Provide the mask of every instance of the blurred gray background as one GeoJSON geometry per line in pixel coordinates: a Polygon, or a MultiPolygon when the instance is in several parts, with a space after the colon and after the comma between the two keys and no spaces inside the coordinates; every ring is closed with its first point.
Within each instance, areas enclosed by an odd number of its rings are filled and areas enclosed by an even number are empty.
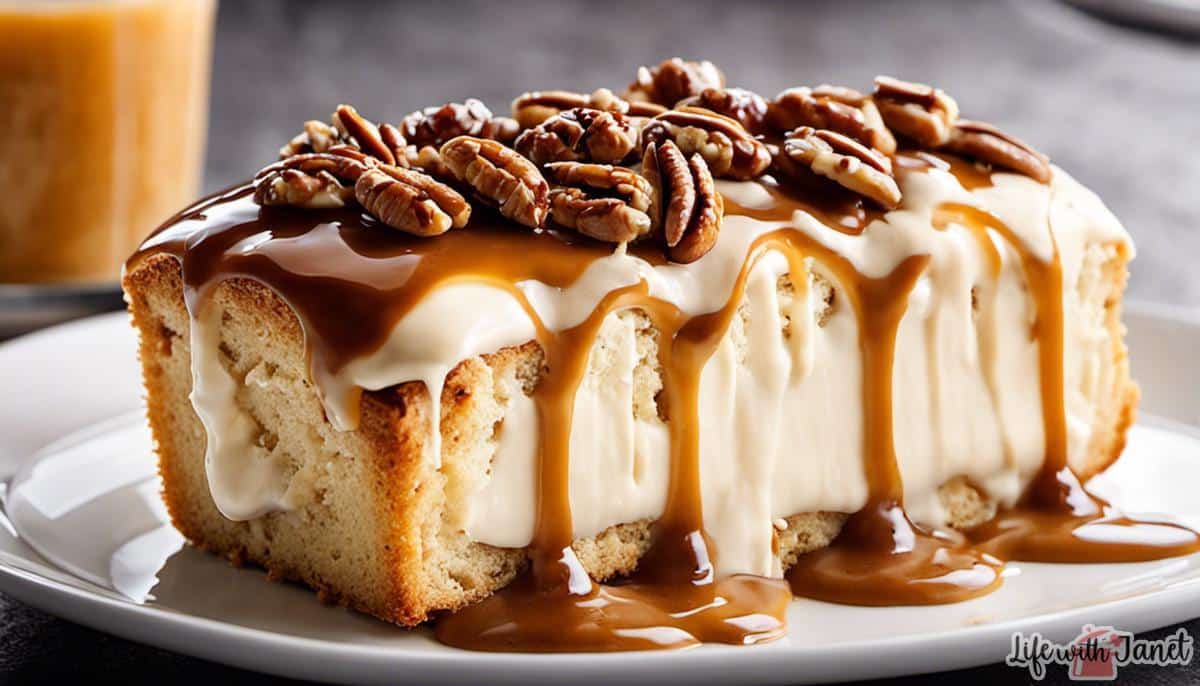
{"type": "Polygon", "coordinates": [[[830,82],[868,89],[875,74],[885,73],[940,86],[956,97],[967,116],[991,121],[1029,141],[1100,194],[1135,236],[1139,249],[1131,290],[1136,298],[1200,307],[1200,272],[1190,260],[1200,254],[1200,84],[1200,43],[1110,24],[1051,0],[900,2],[841,0],[834,2],[454,2],[321,2],[310,0],[224,0],[220,10],[213,77],[212,114],[206,186],[211,191],[249,177],[309,118],[326,119],[338,102],[352,103],[369,118],[394,121],[416,108],[474,96],[501,112],[523,90],[554,87],[585,91],[604,86],[620,90],[639,66],[674,56],[711,59],[725,71],[731,83],[770,96],[786,87],[830,82]]]}

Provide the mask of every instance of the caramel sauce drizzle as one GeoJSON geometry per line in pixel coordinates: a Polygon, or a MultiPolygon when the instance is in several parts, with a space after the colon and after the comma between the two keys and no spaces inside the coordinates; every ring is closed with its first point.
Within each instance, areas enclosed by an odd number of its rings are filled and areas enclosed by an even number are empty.
{"type": "Polygon", "coordinates": [[[952,222],[970,227],[973,233],[985,236],[988,230],[994,231],[1018,252],[1035,306],[1036,316],[1033,334],[1038,342],[1041,398],[1046,458],[1018,505],[968,532],[976,547],[1002,559],[1066,563],[1147,561],[1200,551],[1200,535],[1186,527],[1171,523],[1134,519],[1121,514],[1114,506],[1088,492],[1068,466],[1068,438],[1065,406],[1063,276],[1057,249],[1051,262],[1037,258],[1013,232],[993,215],[969,205],[950,203],[938,208],[933,223],[944,226],[952,222]]]}
{"type": "MultiPolygon", "coordinates": [[[[157,253],[171,254],[181,261],[188,307],[194,317],[218,282],[250,278],[274,290],[293,308],[303,327],[312,375],[318,382],[382,345],[393,325],[434,288],[458,281],[486,282],[508,290],[531,317],[545,357],[545,372],[533,394],[540,418],[536,520],[528,570],[507,588],[436,623],[436,636],[447,645],[491,651],[599,651],[680,648],[706,641],[745,644],[773,640],[786,632],[784,615],[793,594],[853,605],[943,604],[982,595],[999,587],[1001,560],[1128,561],[1156,559],[1200,550],[1197,534],[1181,526],[1132,520],[1086,492],[1067,466],[1066,413],[1064,403],[1062,272],[1058,259],[1040,261],[999,220],[975,207],[947,204],[937,210],[936,227],[965,226],[989,251],[990,271],[998,275],[1001,260],[988,234],[993,230],[1017,250],[1035,301],[1046,453],[1044,464],[1018,505],[966,534],[926,529],[910,522],[903,509],[903,486],[893,443],[892,382],[896,336],[912,289],[929,263],[929,255],[912,255],[883,278],[865,278],[846,259],[799,230],[785,227],[759,237],[748,253],[728,302],[717,312],[690,318],[668,303],[652,298],[644,281],[609,293],[583,323],[563,331],[548,331],[516,284],[533,279],[558,288],[569,286],[592,261],[611,253],[608,246],[551,231],[518,229],[478,207],[470,227],[432,239],[415,239],[389,230],[352,210],[301,210],[255,207],[244,186],[200,203],[164,225],[129,262],[130,268],[157,253]],[[783,580],[714,574],[715,551],[704,529],[699,462],[698,394],[701,372],[738,312],[751,268],[770,249],[785,254],[798,289],[808,287],[804,258],[813,257],[833,274],[857,316],[862,370],[864,461],[869,504],[850,518],[832,546],[802,556],[783,580]],[[644,310],[657,328],[671,445],[667,507],[654,528],[653,544],[631,577],[603,585],[592,581],[572,548],[574,535],[569,493],[569,444],[575,393],[586,372],[591,347],[606,316],[630,307],[644,310]],[[1156,546],[1150,537],[1168,530],[1178,542],[1156,546]]],[[[726,200],[726,214],[787,223],[801,210],[840,232],[857,235],[883,213],[838,192],[785,189],[766,176],[761,182],[773,203],[751,209],[726,200]]],[[[948,170],[968,189],[991,185],[991,172],[950,156],[908,151],[896,157],[898,173],[921,173],[932,168],[948,170]]],[[[658,264],[663,258],[649,249],[639,257],[658,264]]]]}

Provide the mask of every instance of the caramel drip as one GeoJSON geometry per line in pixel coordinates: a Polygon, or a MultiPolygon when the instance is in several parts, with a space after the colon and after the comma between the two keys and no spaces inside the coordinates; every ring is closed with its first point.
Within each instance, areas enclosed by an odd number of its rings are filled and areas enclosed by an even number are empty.
{"type": "Polygon", "coordinates": [[[953,155],[942,153],[913,150],[898,153],[894,160],[895,167],[898,173],[909,171],[923,172],[934,168],[950,172],[965,189],[970,191],[993,186],[992,171],[989,166],[953,155]]]}
{"type": "Polygon", "coordinates": [[[1179,524],[1135,519],[1125,516],[1107,502],[1089,493],[1071,470],[1068,461],[1068,440],[1065,402],[1063,272],[1056,245],[1052,260],[1039,259],[1011,229],[991,214],[966,204],[948,203],[937,208],[933,223],[943,227],[951,223],[968,227],[975,235],[986,237],[988,230],[997,232],[1018,254],[1034,301],[1036,316],[1033,334],[1038,343],[1041,402],[1045,442],[1045,460],[1018,505],[967,533],[979,549],[1002,559],[1048,562],[1124,562],[1153,560],[1200,551],[1200,534],[1179,524]]]}
{"type": "Polygon", "coordinates": [[[903,510],[903,485],[895,452],[893,427],[892,386],[895,345],[900,322],[907,308],[908,296],[929,263],[929,255],[909,256],[884,278],[863,278],[845,258],[822,247],[815,256],[835,274],[857,315],[862,363],[863,451],[869,503],[848,519],[842,531],[830,546],[801,556],[787,574],[792,590],[798,595],[834,602],[861,605],[907,605],[949,603],[989,593],[1000,585],[999,562],[979,555],[958,534],[927,530],[910,522],[903,510]]]}
{"type": "Polygon", "coordinates": [[[674,306],[649,298],[644,284],[615,291],[603,300],[582,325],[560,333],[539,332],[548,368],[535,393],[541,421],[537,514],[531,568],[523,578],[494,595],[439,622],[436,636],[446,644],[479,650],[541,652],[576,650],[602,651],[684,647],[702,642],[745,644],[778,638],[785,629],[784,613],[792,595],[783,582],[746,575],[715,578],[711,542],[704,531],[699,461],[699,383],[702,369],[724,337],[745,293],[746,281],[759,256],[779,239],[774,233],[758,238],[743,264],[729,300],[719,311],[688,319],[674,306]],[[645,310],[659,331],[659,359],[664,371],[664,397],[671,435],[671,470],[664,514],[654,526],[654,541],[631,578],[613,585],[595,585],[574,554],[569,493],[569,439],[575,392],[585,375],[591,346],[606,316],[631,306],[645,310]]]}
{"type": "Polygon", "coordinates": [[[784,183],[778,183],[770,177],[762,177],[757,182],[771,198],[771,202],[763,206],[744,206],[725,196],[725,211],[727,215],[736,215],[767,222],[791,222],[797,212],[807,213],[834,229],[850,235],[860,235],[872,221],[883,216],[884,212],[865,203],[862,197],[815,175],[812,179],[799,179],[784,183]]]}

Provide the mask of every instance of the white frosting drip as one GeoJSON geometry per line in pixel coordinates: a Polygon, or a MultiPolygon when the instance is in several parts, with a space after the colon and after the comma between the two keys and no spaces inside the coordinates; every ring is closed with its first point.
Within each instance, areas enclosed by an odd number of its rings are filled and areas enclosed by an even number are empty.
{"type": "MultiPolygon", "coordinates": [[[[606,293],[645,279],[652,295],[696,316],[725,306],[752,241],[771,230],[791,225],[846,257],[864,277],[883,277],[912,254],[929,254],[931,262],[912,293],[898,333],[894,378],[895,445],[905,489],[905,506],[913,520],[937,526],[946,520],[936,489],[950,478],[965,476],[1008,505],[1040,465],[1044,451],[1036,342],[1029,335],[1035,312],[1016,251],[995,233],[990,236],[1002,258],[1001,274],[993,279],[983,248],[966,228],[934,229],[934,209],[947,201],[977,206],[1001,219],[1034,255],[1048,259],[1055,249],[1046,227],[1052,224],[1067,285],[1076,283],[1088,244],[1129,241],[1126,233],[1098,199],[1057,168],[1049,187],[1018,175],[994,174],[994,187],[968,191],[945,171],[902,175],[905,206],[872,223],[860,237],[839,233],[804,212],[781,224],[728,215],[715,249],[695,264],[654,266],[621,250],[595,262],[567,289],[527,281],[517,285],[547,329],[561,330],[583,322],[606,293]],[[972,286],[991,306],[972,311],[972,286]]],[[[806,511],[857,511],[867,500],[863,467],[861,372],[857,321],[846,299],[839,300],[822,326],[816,321],[823,303],[797,274],[795,299],[783,313],[775,282],[789,267],[781,254],[769,253],[756,263],[747,281],[745,327],[737,320],[703,370],[699,397],[701,486],[705,526],[717,550],[718,572],[778,575],[781,567],[771,551],[772,532],[779,519],[806,511]],[[790,319],[790,340],[782,336],[784,314],[790,319]]],[[[571,438],[570,493],[576,537],[590,536],[618,523],[660,516],[666,500],[670,443],[663,423],[636,419],[632,409],[636,335],[628,321],[610,315],[601,335],[618,343],[605,360],[596,361],[577,394],[571,438]]],[[[432,392],[435,435],[442,381],[461,359],[534,339],[534,324],[511,293],[484,283],[454,283],[432,293],[401,320],[380,350],[353,361],[332,379],[318,379],[330,418],[339,429],[354,427],[353,388],[380,389],[408,381],[423,381],[432,392]]],[[[192,328],[194,404],[208,432],[209,479],[215,502],[227,517],[245,519],[288,507],[283,465],[258,458],[233,398],[237,385],[219,364],[215,322],[201,315],[192,328]]],[[[538,419],[532,400],[512,387],[489,476],[471,499],[464,526],[472,540],[504,547],[529,545],[534,529],[538,419]]],[[[1066,362],[1068,389],[1085,388],[1068,399],[1071,457],[1081,454],[1090,435],[1092,405],[1085,390],[1098,385],[1088,330],[1073,324],[1079,304],[1066,287],[1066,362]]],[[[721,193],[745,207],[764,206],[771,200],[757,183],[718,182],[721,193]]],[[[840,290],[836,277],[809,260],[811,268],[840,290]]],[[[438,460],[436,441],[428,459],[438,460]]]]}

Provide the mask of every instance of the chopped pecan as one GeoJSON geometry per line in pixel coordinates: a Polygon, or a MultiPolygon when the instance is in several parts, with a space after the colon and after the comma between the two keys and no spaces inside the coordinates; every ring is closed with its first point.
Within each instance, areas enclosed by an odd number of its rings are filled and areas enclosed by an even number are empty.
{"type": "Polygon", "coordinates": [[[602,88],[589,95],[567,91],[556,90],[528,92],[515,99],[512,104],[513,117],[523,129],[531,128],[564,111],[579,108],[586,108],[623,114],[632,117],[653,117],[666,109],[652,103],[631,103],[618,97],[611,90],[602,88]]]}
{"type": "Polygon", "coordinates": [[[709,252],[716,243],[722,220],[724,207],[722,196],[717,192],[707,164],[701,155],[693,154],[689,160],[671,140],[665,140],[658,144],[650,143],[644,150],[642,172],[656,192],[651,196],[655,201],[651,208],[651,217],[655,227],[659,226],[671,260],[682,263],[694,262],[709,252]]]}
{"type": "Polygon", "coordinates": [[[751,134],[763,133],[767,107],[767,101],[756,93],[741,88],[706,88],[697,95],[682,99],[676,107],[693,106],[707,109],[738,121],[751,134]]]}
{"type": "Polygon", "coordinates": [[[535,127],[524,131],[515,142],[515,149],[538,165],[561,161],[593,161],[601,163],[620,163],[636,152],[640,132],[621,114],[585,108],[575,108],[556,115],[535,127]]]}
{"type": "Polygon", "coordinates": [[[780,93],[768,106],[767,123],[777,132],[785,132],[803,126],[834,131],[855,139],[887,155],[894,154],[897,142],[885,125],[878,110],[869,97],[853,89],[826,85],[814,88],[800,87],[788,89],[780,93]]]}
{"type": "Polygon", "coordinates": [[[770,166],[771,156],[766,146],[748,133],[738,121],[705,109],[689,107],[665,112],[652,119],[643,130],[643,143],[659,143],[671,139],[686,156],[698,152],[707,163],[713,176],[744,180],[756,178],[770,166]]]}
{"type": "Polygon", "coordinates": [[[297,154],[314,153],[325,153],[332,146],[343,143],[339,133],[333,126],[317,120],[309,120],[304,123],[302,132],[291,139],[288,144],[282,147],[279,152],[280,159],[285,159],[297,154]]]}
{"type": "Polygon", "coordinates": [[[685,61],[678,58],[671,58],[652,68],[639,67],[635,81],[628,86],[622,97],[631,102],[650,102],[669,107],[690,96],[697,95],[706,88],[723,88],[725,84],[724,75],[715,65],[707,61],[685,61]]]}
{"type": "Polygon", "coordinates": [[[941,149],[976,159],[991,165],[1018,172],[1045,184],[1051,180],[1052,172],[1048,158],[1027,144],[987,123],[962,119],[958,121],[950,135],[949,140],[941,149]]]}
{"type": "Polygon", "coordinates": [[[783,147],[781,165],[786,172],[789,164],[802,168],[829,179],[854,192],[869,198],[885,209],[894,209],[901,201],[901,193],[892,175],[891,164],[887,157],[842,134],[827,130],[816,130],[810,127],[801,127],[788,134],[783,147]]]}
{"type": "Polygon", "coordinates": [[[327,152],[298,154],[264,168],[255,177],[255,201],[261,205],[286,205],[309,208],[324,208],[343,207],[354,196],[352,186],[375,162],[363,156],[361,160],[349,155],[327,152]]]}
{"type": "Polygon", "coordinates": [[[557,162],[546,165],[545,171],[549,180],[560,185],[550,190],[551,216],[557,223],[586,235],[606,242],[623,243],[638,239],[652,231],[652,220],[648,213],[651,207],[654,190],[648,181],[632,169],[608,165],[573,162],[557,162]]]}
{"type": "Polygon", "coordinates": [[[482,200],[497,207],[502,215],[524,225],[537,228],[542,225],[549,209],[549,189],[546,181],[534,164],[497,141],[469,136],[459,136],[445,143],[440,150],[440,156],[455,178],[471,186],[482,200]]]}
{"type": "Polygon", "coordinates": [[[937,147],[947,142],[958,116],[958,106],[955,100],[942,91],[923,84],[907,82],[885,76],[878,76],[875,80],[875,90],[873,98],[885,122],[891,129],[925,147],[937,147]]]}
{"type": "Polygon", "coordinates": [[[471,214],[471,205],[455,190],[418,171],[387,165],[377,165],[367,170],[358,177],[354,187],[354,196],[362,207],[386,225],[417,236],[434,236],[465,225],[471,214]]]}
{"type": "Polygon", "coordinates": [[[483,103],[476,99],[468,99],[463,103],[448,103],[440,107],[431,107],[411,113],[405,117],[400,126],[401,132],[409,144],[422,148],[426,146],[440,146],[451,139],[462,135],[497,140],[509,144],[520,130],[515,120],[505,117],[495,117],[483,103]]]}

